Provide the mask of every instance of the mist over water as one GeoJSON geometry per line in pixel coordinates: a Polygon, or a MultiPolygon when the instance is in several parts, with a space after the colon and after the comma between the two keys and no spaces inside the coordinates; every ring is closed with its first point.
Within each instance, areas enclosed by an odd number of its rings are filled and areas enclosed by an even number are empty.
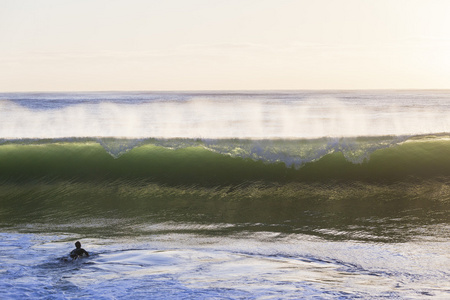
{"type": "Polygon", "coordinates": [[[94,95],[74,94],[67,94],[41,99],[26,94],[14,95],[1,95],[0,106],[0,137],[9,139],[83,137],[162,138],[252,138],[256,139],[283,138],[287,139],[296,138],[343,137],[397,135],[413,135],[450,132],[450,94],[424,94],[421,99],[411,99],[407,93],[394,93],[394,97],[381,93],[375,93],[352,98],[345,94],[316,94],[288,93],[279,95],[265,94],[188,94],[175,95],[171,94],[155,95],[151,93],[132,95],[122,98],[114,94],[100,93],[94,95]],[[93,101],[88,101],[82,97],[94,97],[93,101]]]}

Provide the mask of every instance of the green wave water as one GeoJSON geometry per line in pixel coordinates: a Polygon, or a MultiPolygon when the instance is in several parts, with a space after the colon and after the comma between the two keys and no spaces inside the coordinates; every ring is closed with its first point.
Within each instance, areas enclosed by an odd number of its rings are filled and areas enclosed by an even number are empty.
{"type": "Polygon", "coordinates": [[[122,140],[109,140],[109,147],[104,141],[84,140],[62,140],[6,142],[0,145],[0,179],[9,182],[49,179],[50,180],[103,181],[135,179],[177,185],[194,184],[202,186],[226,185],[257,181],[284,183],[293,182],[309,182],[330,180],[380,182],[387,183],[412,180],[431,180],[450,175],[450,140],[442,136],[411,137],[398,143],[374,140],[369,143],[364,141],[349,146],[348,141],[335,141],[331,143],[324,140],[301,140],[295,141],[269,140],[263,141],[239,140],[207,142],[190,140],[146,141],[125,141],[133,144],[135,148],[127,149],[122,145],[120,150],[111,148],[111,141],[121,146],[122,140]]]}
{"type": "MultiPolygon", "coordinates": [[[[100,235],[141,234],[149,228],[138,224],[175,222],[185,224],[198,224],[193,227],[173,228],[169,230],[208,233],[263,230],[289,233],[304,233],[339,239],[398,241],[411,238],[426,226],[447,223],[450,206],[450,141],[442,136],[413,137],[395,145],[385,146],[366,155],[362,162],[351,162],[351,151],[326,151],[300,166],[288,166],[281,159],[299,154],[286,152],[295,143],[309,147],[318,141],[232,141],[207,142],[201,141],[145,141],[115,157],[106,151],[100,142],[92,140],[7,142],[0,146],[0,216],[4,227],[33,225],[33,230],[42,231],[41,226],[59,226],[63,232],[74,231],[88,235],[94,226],[100,235]],[[287,145],[284,153],[275,153],[280,158],[275,163],[253,158],[250,152],[244,153],[243,144],[258,144],[259,157],[265,150],[273,154],[274,146],[287,145]],[[204,228],[200,224],[210,224],[204,228]]],[[[354,157],[363,149],[353,148],[354,157]]],[[[110,145],[123,143],[109,140],[110,145]]]]}

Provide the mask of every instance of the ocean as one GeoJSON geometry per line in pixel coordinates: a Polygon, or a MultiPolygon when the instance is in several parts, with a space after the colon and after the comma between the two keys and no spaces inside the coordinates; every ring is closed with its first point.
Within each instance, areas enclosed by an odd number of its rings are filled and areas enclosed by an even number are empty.
{"type": "Polygon", "coordinates": [[[273,91],[183,92],[0,93],[0,299],[213,299],[449,299],[450,290],[450,91],[404,90],[400,91],[273,91]],[[90,253],[89,257],[72,260],[68,256],[77,240],[90,253]]]}

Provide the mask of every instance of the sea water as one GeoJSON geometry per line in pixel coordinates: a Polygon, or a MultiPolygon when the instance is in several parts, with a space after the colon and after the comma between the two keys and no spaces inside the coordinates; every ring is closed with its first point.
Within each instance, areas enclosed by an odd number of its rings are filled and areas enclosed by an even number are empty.
{"type": "Polygon", "coordinates": [[[450,298],[450,91],[279,91],[275,92],[109,92],[87,93],[0,93],[0,299],[40,298],[49,299],[83,298],[90,299],[256,299],[450,298]],[[68,256],[78,239],[90,254],[87,258],[72,260],[68,256]]]}

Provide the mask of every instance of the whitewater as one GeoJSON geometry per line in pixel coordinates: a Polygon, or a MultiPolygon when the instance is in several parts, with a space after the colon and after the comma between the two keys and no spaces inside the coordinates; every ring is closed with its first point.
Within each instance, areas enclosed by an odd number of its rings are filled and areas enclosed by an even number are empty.
{"type": "Polygon", "coordinates": [[[400,91],[286,91],[1,93],[0,101],[0,299],[63,299],[133,299],[137,297],[152,299],[389,299],[448,299],[450,292],[450,92],[442,90],[404,90],[400,91]],[[88,258],[72,261],[68,256],[78,239],[90,254],[88,258]]]}

